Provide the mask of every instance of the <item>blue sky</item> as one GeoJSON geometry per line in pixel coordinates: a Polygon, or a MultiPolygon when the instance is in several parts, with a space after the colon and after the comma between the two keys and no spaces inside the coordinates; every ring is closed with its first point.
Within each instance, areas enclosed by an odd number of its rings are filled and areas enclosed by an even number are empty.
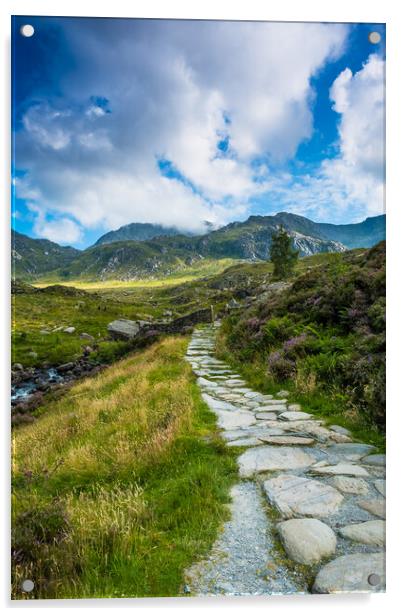
{"type": "Polygon", "coordinates": [[[320,221],[339,223],[355,222],[384,212],[384,78],[385,26],[376,24],[319,24],[25,17],[13,17],[13,226],[22,233],[84,248],[106,231],[131,222],[152,222],[201,233],[207,220],[218,226],[256,214],[273,214],[280,211],[290,211],[320,221]],[[33,24],[36,33],[30,38],[21,37],[20,26],[27,23],[33,24]],[[367,37],[372,30],[381,33],[381,42],[374,46],[367,37]]]}

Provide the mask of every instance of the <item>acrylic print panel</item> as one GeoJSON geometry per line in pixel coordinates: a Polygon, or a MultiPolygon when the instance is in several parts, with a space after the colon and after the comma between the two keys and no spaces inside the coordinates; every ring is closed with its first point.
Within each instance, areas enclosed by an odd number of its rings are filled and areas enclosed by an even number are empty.
{"type": "Polygon", "coordinates": [[[385,307],[384,120],[385,25],[377,24],[234,22],[15,16],[12,20],[13,103],[12,201],[12,427],[13,433],[12,598],[27,599],[377,592],[384,591],[385,487],[384,311],[385,307]]]}

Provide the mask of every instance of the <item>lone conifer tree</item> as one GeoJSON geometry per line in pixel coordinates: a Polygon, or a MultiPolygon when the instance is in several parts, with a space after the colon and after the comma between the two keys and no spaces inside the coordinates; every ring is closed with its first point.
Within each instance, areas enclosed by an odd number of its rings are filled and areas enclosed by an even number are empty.
{"type": "Polygon", "coordinates": [[[281,279],[289,277],[293,271],[298,258],[299,252],[292,247],[292,240],[283,227],[280,227],[278,231],[272,235],[270,251],[270,258],[274,266],[273,278],[277,279],[281,279]]]}

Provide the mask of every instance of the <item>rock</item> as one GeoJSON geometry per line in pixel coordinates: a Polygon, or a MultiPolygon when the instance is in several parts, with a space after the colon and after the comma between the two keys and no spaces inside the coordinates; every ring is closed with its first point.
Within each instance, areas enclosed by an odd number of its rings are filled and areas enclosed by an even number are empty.
{"type": "Polygon", "coordinates": [[[293,475],[287,475],[283,474],[264,482],[263,487],[269,501],[272,505],[276,507],[285,518],[302,517],[308,516],[321,518],[326,517],[334,513],[338,510],[340,504],[343,500],[342,494],[332,487],[321,482],[293,475]]]}
{"type": "Polygon", "coordinates": [[[346,493],[365,495],[368,491],[368,485],[365,480],[358,478],[354,477],[336,476],[333,480],[332,485],[336,488],[346,493]]]}
{"type": "Polygon", "coordinates": [[[43,329],[41,331],[40,329],[40,334],[43,335],[49,335],[51,332],[49,330],[43,329]]]}
{"type": "Polygon", "coordinates": [[[379,479],[374,482],[374,485],[378,492],[383,496],[385,496],[386,487],[386,483],[385,480],[379,479]]]}
{"type": "Polygon", "coordinates": [[[23,371],[24,369],[23,365],[20,363],[15,363],[12,365],[12,369],[15,371],[23,371]]]}
{"type": "Polygon", "coordinates": [[[356,524],[352,524],[344,527],[339,530],[340,534],[344,537],[363,544],[381,547],[385,545],[386,529],[384,520],[373,520],[356,524]]]}
{"type": "Polygon", "coordinates": [[[266,405],[260,406],[257,402],[256,404],[259,412],[285,412],[286,410],[286,406],[282,404],[278,405],[272,404],[274,405],[266,405]]]}
{"type": "Polygon", "coordinates": [[[288,406],[288,410],[291,411],[297,412],[301,411],[301,405],[296,403],[292,404],[289,404],[288,406]]]}
{"type": "Polygon", "coordinates": [[[386,511],[385,499],[372,499],[364,500],[357,502],[358,506],[372,514],[379,517],[385,519],[386,511]]]}
{"type": "Polygon", "coordinates": [[[376,466],[385,466],[386,464],[386,458],[385,454],[376,454],[372,455],[369,455],[364,457],[361,461],[364,464],[376,466]]]}
{"type": "Polygon", "coordinates": [[[276,447],[268,445],[252,449],[245,452],[238,458],[240,476],[245,477],[249,477],[256,473],[273,470],[293,469],[307,467],[314,462],[314,458],[299,448],[295,447],[276,447]]]}
{"type": "Polygon", "coordinates": [[[296,562],[307,565],[311,565],[318,562],[324,558],[331,556],[335,551],[337,542],[336,535],[330,527],[319,520],[311,519],[292,519],[278,524],[277,528],[285,550],[289,557],[296,562]]]}
{"type": "Polygon", "coordinates": [[[218,418],[217,422],[219,427],[228,430],[250,426],[256,422],[254,415],[247,411],[241,411],[229,403],[217,400],[207,394],[203,393],[202,397],[209,407],[214,411],[218,418]]]}
{"type": "Polygon", "coordinates": [[[339,557],[324,566],[319,572],[315,580],[313,587],[313,592],[325,594],[347,592],[378,592],[385,589],[385,555],[382,553],[357,553],[339,557]],[[380,579],[379,583],[375,586],[370,585],[368,579],[371,574],[377,574],[380,579]]]}
{"type": "Polygon", "coordinates": [[[57,371],[62,373],[65,372],[72,370],[75,366],[74,362],[68,362],[66,363],[61,365],[57,367],[57,371]]]}
{"type": "Polygon", "coordinates": [[[276,420],[276,415],[275,413],[263,412],[262,413],[258,413],[255,415],[257,420],[276,420]]]}
{"type": "Polygon", "coordinates": [[[333,453],[342,457],[349,459],[358,459],[366,455],[367,455],[376,448],[372,445],[360,443],[346,443],[344,444],[335,444],[328,448],[328,453],[333,453]]]}
{"type": "Polygon", "coordinates": [[[370,476],[366,469],[360,466],[352,464],[344,463],[340,463],[332,466],[322,466],[324,467],[314,469],[314,472],[321,474],[330,475],[339,475],[362,476],[370,476]]]}
{"type": "Polygon", "coordinates": [[[351,434],[349,430],[341,426],[335,425],[331,425],[329,428],[333,431],[339,434],[347,436],[351,436],[351,434]]]}
{"type": "Polygon", "coordinates": [[[119,319],[109,323],[107,327],[109,333],[113,338],[118,339],[122,339],[131,340],[135,338],[146,325],[149,325],[149,323],[145,321],[134,321],[126,319],[119,319]]]}
{"type": "Polygon", "coordinates": [[[85,333],[81,333],[79,337],[82,339],[91,340],[89,341],[93,341],[96,339],[91,335],[90,334],[83,332],[85,333]]]}
{"type": "Polygon", "coordinates": [[[332,431],[330,431],[329,437],[331,441],[338,443],[348,443],[352,442],[352,438],[346,435],[337,433],[332,431]]]}
{"type": "Polygon", "coordinates": [[[289,392],[286,390],[281,390],[277,393],[277,397],[280,398],[287,398],[289,396],[289,392]]]}
{"type": "Polygon", "coordinates": [[[37,353],[33,351],[29,351],[27,355],[32,358],[35,359],[38,357],[38,353],[37,353]]]}
{"type": "Polygon", "coordinates": [[[65,334],[66,333],[71,334],[75,332],[75,327],[70,326],[68,327],[63,330],[65,334]]]}
{"type": "Polygon", "coordinates": [[[249,436],[251,437],[247,437],[234,440],[230,440],[227,444],[229,446],[246,446],[248,447],[261,445],[261,440],[253,436],[249,436]]]}
{"type": "Polygon", "coordinates": [[[261,441],[269,444],[282,445],[311,445],[314,443],[314,439],[306,437],[296,436],[286,436],[277,435],[273,436],[263,436],[259,437],[261,441]]]}
{"type": "Polygon", "coordinates": [[[299,411],[289,411],[280,414],[279,417],[280,420],[289,421],[307,420],[311,418],[312,416],[311,414],[299,411]]]}

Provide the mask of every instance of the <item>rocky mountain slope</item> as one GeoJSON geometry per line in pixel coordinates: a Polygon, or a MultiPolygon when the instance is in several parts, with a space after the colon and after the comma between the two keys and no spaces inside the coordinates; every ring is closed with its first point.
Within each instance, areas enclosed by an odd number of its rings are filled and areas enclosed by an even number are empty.
{"type": "Polygon", "coordinates": [[[33,279],[42,274],[59,268],[63,268],[71,263],[80,253],[80,251],[70,246],[65,247],[44,239],[34,239],[14,231],[12,233],[12,270],[13,278],[33,279]]]}
{"type": "Polygon", "coordinates": [[[273,216],[252,216],[244,222],[233,222],[222,228],[198,236],[172,235],[173,229],[164,229],[165,235],[145,240],[147,234],[158,233],[160,228],[154,225],[142,225],[134,223],[101,237],[95,245],[83,251],[68,247],[62,247],[46,240],[34,240],[18,233],[14,233],[14,275],[26,279],[32,279],[51,272],[55,279],[70,280],[79,278],[89,280],[119,279],[124,280],[164,276],[186,268],[203,259],[214,259],[229,258],[256,261],[269,259],[272,234],[281,226],[285,227],[302,257],[324,252],[344,252],[347,246],[370,246],[385,235],[385,217],[376,217],[355,225],[328,225],[314,222],[304,217],[286,213],[280,213],[273,216]],[[137,234],[142,240],[123,239],[117,240],[120,232],[122,237],[137,234]]]}

